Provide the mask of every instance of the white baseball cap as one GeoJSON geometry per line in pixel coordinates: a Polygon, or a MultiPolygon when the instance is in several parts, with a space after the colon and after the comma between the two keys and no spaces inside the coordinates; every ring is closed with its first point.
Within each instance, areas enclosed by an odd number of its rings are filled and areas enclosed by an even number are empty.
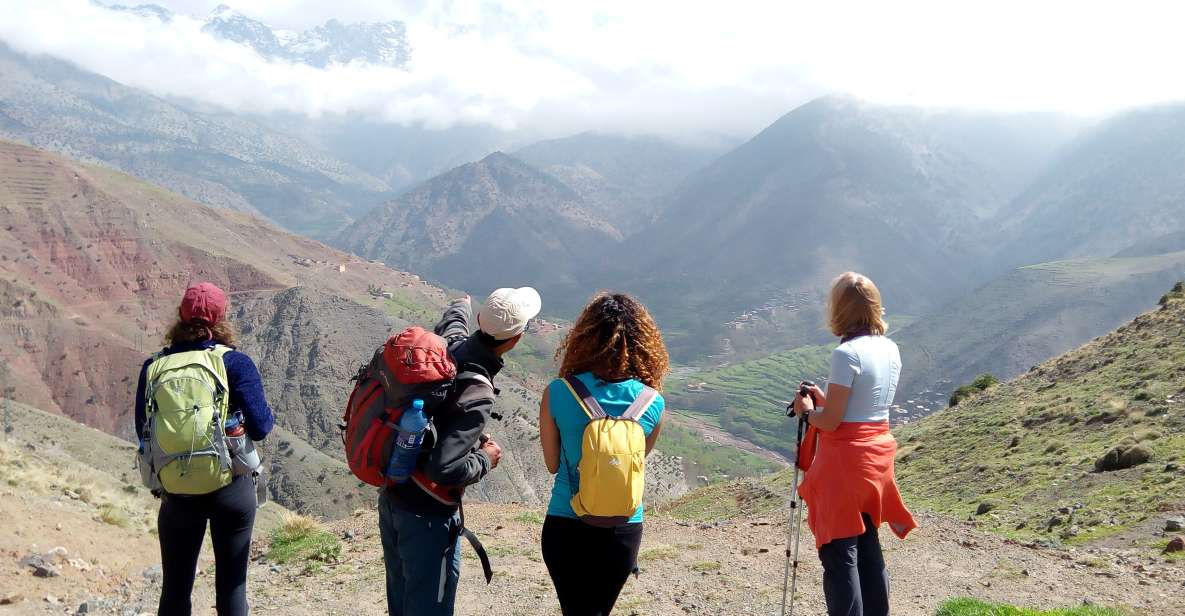
{"type": "Polygon", "coordinates": [[[478,313],[478,323],[480,330],[498,340],[507,340],[524,332],[529,320],[538,315],[541,309],[541,297],[535,289],[530,287],[516,288],[500,288],[491,293],[478,313]]]}

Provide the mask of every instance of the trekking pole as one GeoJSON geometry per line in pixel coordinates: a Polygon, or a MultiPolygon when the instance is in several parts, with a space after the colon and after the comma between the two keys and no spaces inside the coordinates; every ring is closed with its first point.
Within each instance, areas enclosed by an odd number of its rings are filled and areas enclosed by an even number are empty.
{"type": "MultiPolygon", "coordinates": [[[[790,515],[794,517],[793,525],[787,520],[786,566],[784,572],[782,601],[781,606],[781,616],[793,616],[796,590],[797,573],[799,562],[798,558],[801,532],[801,503],[797,492],[800,469],[798,463],[798,452],[801,447],[807,422],[807,412],[798,417],[795,454],[795,458],[792,462],[793,466],[792,477],[792,486],[790,502],[790,515]],[[791,541],[793,541],[793,551],[791,551],[791,541]],[[787,613],[787,602],[790,606],[787,613]],[[789,602],[786,600],[789,592],[789,602]]],[[[801,388],[799,394],[805,396],[810,395],[806,383],[801,388]]],[[[793,414],[793,402],[787,408],[787,414],[793,414]]]]}

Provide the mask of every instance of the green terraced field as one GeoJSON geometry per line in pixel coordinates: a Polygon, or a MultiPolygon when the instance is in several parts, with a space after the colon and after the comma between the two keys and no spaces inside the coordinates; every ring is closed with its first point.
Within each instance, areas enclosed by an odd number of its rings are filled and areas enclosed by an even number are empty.
{"type": "Polygon", "coordinates": [[[686,411],[692,415],[763,447],[787,455],[792,452],[791,421],[785,417],[784,409],[799,381],[825,379],[832,346],[810,346],[718,368],[696,372],[674,380],[667,395],[669,406],[686,411]]]}

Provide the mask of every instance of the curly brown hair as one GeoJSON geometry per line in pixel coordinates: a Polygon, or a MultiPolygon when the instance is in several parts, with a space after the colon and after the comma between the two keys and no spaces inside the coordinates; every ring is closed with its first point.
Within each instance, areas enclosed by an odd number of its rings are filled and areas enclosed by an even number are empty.
{"type": "Polygon", "coordinates": [[[609,381],[634,378],[661,392],[663,380],[669,369],[669,357],[661,332],[644,306],[629,294],[601,293],[591,300],[557,349],[556,357],[560,365],[559,376],[563,378],[583,372],[590,372],[599,379],[609,381]]]}
{"type": "Polygon", "coordinates": [[[165,337],[166,347],[181,343],[211,340],[226,346],[235,347],[237,342],[234,328],[228,320],[224,319],[209,327],[203,324],[189,323],[178,319],[170,328],[165,337]]]}

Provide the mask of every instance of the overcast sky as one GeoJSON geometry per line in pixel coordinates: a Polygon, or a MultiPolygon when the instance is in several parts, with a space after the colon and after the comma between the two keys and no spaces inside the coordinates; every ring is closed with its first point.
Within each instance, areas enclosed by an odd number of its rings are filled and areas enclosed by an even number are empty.
{"type": "MultiPolygon", "coordinates": [[[[320,69],[265,60],[243,47],[212,39],[200,32],[200,20],[183,18],[167,24],[102,9],[85,0],[6,0],[0,38],[18,49],[64,57],[124,83],[164,94],[190,97],[234,109],[294,111],[311,115],[348,112],[439,126],[474,122],[561,132],[591,129],[677,134],[753,132],[805,100],[827,93],[844,93],[876,102],[1008,111],[1054,111],[1090,115],[1169,100],[1185,100],[1185,9],[1175,2],[937,1],[810,2],[733,0],[726,3],[608,0],[582,3],[547,0],[468,1],[248,0],[226,2],[242,13],[280,28],[303,29],[335,17],[343,21],[405,20],[414,54],[409,70],[353,65],[320,69]]],[[[220,3],[216,0],[160,0],[158,4],[199,19],[220,3]]]]}

